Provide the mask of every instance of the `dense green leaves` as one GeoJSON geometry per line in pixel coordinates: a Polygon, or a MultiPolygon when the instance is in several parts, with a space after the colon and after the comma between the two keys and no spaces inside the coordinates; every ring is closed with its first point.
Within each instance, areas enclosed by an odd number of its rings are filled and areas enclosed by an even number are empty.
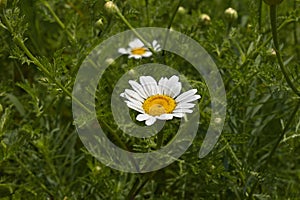
{"type": "MultiPolygon", "coordinates": [[[[96,45],[113,35],[128,29],[127,25],[116,15],[107,12],[104,8],[105,0],[80,0],[61,1],[32,0],[20,1],[8,1],[6,7],[1,8],[0,37],[0,199],[125,199],[137,183],[136,199],[295,199],[300,197],[300,155],[300,126],[299,97],[291,89],[282,73],[277,61],[272,40],[268,6],[257,0],[237,1],[182,1],[180,11],[172,18],[180,1],[150,0],[141,1],[137,0],[115,1],[121,12],[133,27],[167,27],[171,22],[171,28],[186,34],[194,39],[206,49],[218,66],[226,88],[227,102],[227,118],[223,132],[214,150],[203,159],[198,159],[198,153],[210,121],[210,96],[204,81],[197,74],[193,68],[181,58],[170,53],[140,60],[129,59],[125,56],[118,58],[105,72],[99,84],[96,96],[97,116],[107,135],[112,141],[121,146],[118,142],[123,142],[129,150],[136,152],[147,152],[156,148],[157,138],[141,139],[130,137],[121,131],[112,119],[110,96],[118,79],[126,72],[134,73],[134,67],[151,62],[163,63],[179,71],[187,77],[191,85],[197,89],[202,98],[198,103],[201,115],[198,134],[192,145],[184,155],[171,165],[153,174],[133,174],[120,172],[107,167],[91,156],[80,140],[73,124],[71,101],[71,93],[77,72],[84,59],[96,45]],[[224,12],[230,6],[238,12],[238,18],[234,21],[229,22],[225,19],[224,12]],[[202,23],[201,14],[210,15],[210,23],[202,23]],[[100,27],[95,23],[101,18],[103,23],[100,27]]],[[[299,1],[282,1],[277,9],[278,15],[277,20],[281,55],[289,76],[296,88],[300,91],[299,1]]],[[[164,145],[171,141],[178,127],[179,121],[175,120],[167,123],[163,130],[165,135],[164,145]]],[[[131,112],[132,120],[136,117],[136,112],[131,112]]]]}

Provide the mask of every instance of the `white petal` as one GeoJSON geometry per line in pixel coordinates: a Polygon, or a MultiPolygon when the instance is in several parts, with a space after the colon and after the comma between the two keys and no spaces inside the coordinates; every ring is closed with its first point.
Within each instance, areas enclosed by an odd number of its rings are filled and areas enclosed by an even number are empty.
{"type": "Polygon", "coordinates": [[[177,104],[176,108],[179,108],[177,109],[182,108],[183,108],[187,109],[192,108],[196,105],[192,103],[188,103],[182,102],[178,104],[177,104]]]}
{"type": "Polygon", "coordinates": [[[176,109],[172,112],[175,113],[191,113],[194,111],[190,109],[186,109],[178,108],[180,109],[176,109]]]}
{"type": "Polygon", "coordinates": [[[152,95],[158,94],[158,86],[156,81],[153,77],[149,76],[146,76],[146,79],[147,83],[146,87],[148,87],[151,92],[151,96],[152,95]]]}
{"type": "Polygon", "coordinates": [[[193,96],[197,91],[197,89],[192,89],[190,90],[185,92],[180,95],[175,99],[177,101],[175,102],[180,102],[193,96]]]}
{"type": "Polygon", "coordinates": [[[161,51],[160,44],[158,44],[158,43],[155,39],[152,43],[152,48],[153,46],[154,51],[158,52],[161,51]]]}
{"type": "Polygon", "coordinates": [[[143,57],[140,55],[135,54],[131,54],[127,57],[130,58],[141,59],[143,57]]]}
{"type": "Polygon", "coordinates": [[[158,82],[159,94],[164,94],[165,92],[164,93],[164,88],[168,79],[166,77],[162,77],[158,82]]]}
{"type": "Polygon", "coordinates": [[[130,102],[136,105],[137,106],[142,108],[142,102],[138,101],[135,99],[129,96],[124,96],[127,98],[128,102],[130,102]]]}
{"type": "Polygon", "coordinates": [[[153,40],[152,45],[154,47],[158,44],[157,40],[153,40]]]}
{"type": "Polygon", "coordinates": [[[178,76],[173,75],[170,79],[165,78],[161,78],[158,84],[159,84],[159,87],[163,95],[164,94],[170,96],[174,98],[175,97],[180,93],[181,89],[181,82],[180,84],[178,76]]]}
{"type": "Polygon", "coordinates": [[[151,51],[147,51],[141,56],[145,57],[149,57],[153,54],[152,53],[151,51]]]}
{"type": "Polygon", "coordinates": [[[129,101],[125,101],[128,107],[139,112],[144,113],[144,110],[142,109],[143,108],[129,101]]]}
{"type": "Polygon", "coordinates": [[[160,79],[159,84],[160,89],[162,94],[164,94],[168,95],[170,92],[170,88],[168,86],[168,79],[164,77],[160,79]]]}
{"type": "Polygon", "coordinates": [[[125,93],[121,93],[120,96],[124,98],[125,98],[125,93]]]}
{"type": "Polygon", "coordinates": [[[129,47],[132,49],[135,48],[139,48],[144,47],[144,45],[142,41],[140,39],[136,38],[134,40],[129,43],[129,47]]]}
{"type": "Polygon", "coordinates": [[[171,90],[170,92],[170,96],[174,98],[178,95],[179,95],[180,92],[182,87],[181,83],[179,81],[179,77],[174,75],[175,76],[172,76],[169,80],[167,84],[168,84],[168,88],[169,86],[171,90]]]}
{"type": "Polygon", "coordinates": [[[157,94],[158,90],[157,82],[156,81],[153,77],[149,76],[141,76],[140,78],[140,82],[147,96],[147,97],[157,94]]]}
{"type": "Polygon", "coordinates": [[[143,87],[137,82],[132,80],[129,80],[129,83],[134,90],[143,98],[146,99],[147,97],[147,96],[144,91],[143,87]]]}
{"type": "Polygon", "coordinates": [[[152,117],[153,116],[151,116],[147,114],[138,114],[136,118],[136,120],[140,121],[144,121],[147,120],[152,117]]]}
{"type": "Polygon", "coordinates": [[[199,95],[195,95],[191,96],[187,98],[186,97],[183,101],[182,99],[180,102],[177,103],[188,103],[199,99],[202,97],[199,95]]]}
{"type": "Polygon", "coordinates": [[[119,48],[118,51],[119,53],[124,54],[129,54],[128,50],[127,50],[124,48],[119,48]]]}
{"type": "Polygon", "coordinates": [[[142,102],[144,102],[144,100],[138,93],[134,91],[129,89],[125,89],[125,95],[126,99],[128,96],[135,99],[136,100],[142,102]]]}
{"type": "Polygon", "coordinates": [[[172,95],[173,91],[172,93],[173,88],[178,81],[178,77],[176,76],[172,76],[171,78],[166,81],[164,89],[166,95],[170,96],[174,96],[172,95]]]}
{"type": "Polygon", "coordinates": [[[156,118],[151,116],[148,120],[147,119],[145,123],[148,127],[149,126],[153,125],[156,121],[156,118]]]}
{"type": "Polygon", "coordinates": [[[148,91],[148,89],[144,86],[147,84],[145,76],[141,76],[139,79],[142,86],[146,95],[147,95],[147,97],[151,96],[150,91],[148,91]]]}
{"type": "Polygon", "coordinates": [[[173,119],[173,114],[163,114],[161,115],[156,117],[157,119],[164,120],[169,120],[173,119]]]}
{"type": "Polygon", "coordinates": [[[173,116],[179,118],[181,118],[185,116],[185,114],[183,113],[173,113],[173,116]]]}

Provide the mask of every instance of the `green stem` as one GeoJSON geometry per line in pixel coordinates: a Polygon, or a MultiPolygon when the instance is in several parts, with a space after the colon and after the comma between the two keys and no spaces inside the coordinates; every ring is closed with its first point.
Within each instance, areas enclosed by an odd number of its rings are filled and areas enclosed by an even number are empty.
{"type": "Polygon", "coordinates": [[[149,24],[149,1],[147,0],[145,0],[146,10],[147,26],[149,26],[150,22],[149,24]]]}
{"type": "Polygon", "coordinates": [[[128,21],[117,7],[116,12],[116,13],[121,19],[128,27],[144,44],[154,55],[155,53],[155,52],[152,46],[138,33],[135,29],[128,21]]]}
{"type": "Polygon", "coordinates": [[[64,24],[59,18],[53,10],[49,3],[47,1],[43,1],[43,4],[47,7],[51,14],[54,18],[55,20],[63,30],[67,33],[68,37],[73,41],[71,42],[75,42],[75,39],[73,35],[67,30],[65,25],[64,24]]]}
{"type": "Polygon", "coordinates": [[[164,137],[163,132],[159,132],[157,138],[157,142],[156,149],[159,149],[163,144],[163,135],[164,137]]]}
{"type": "Polygon", "coordinates": [[[103,120],[104,121],[101,121],[103,124],[105,128],[109,130],[109,133],[113,134],[112,135],[116,140],[116,141],[123,149],[128,150],[127,146],[126,146],[120,138],[118,134],[103,120]]]}
{"type": "MultiPolygon", "coordinates": [[[[280,136],[277,140],[271,151],[268,155],[264,164],[267,167],[265,167],[264,171],[266,171],[269,163],[279,145],[283,138],[290,126],[293,120],[296,115],[296,114],[299,110],[300,106],[300,100],[299,100],[291,115],[286,124],[280,136]]],[[[254,191],[256,188],[258,184],[259,180],[257,178],[251,189],[249,195],[248,199],[252,198],[254,191]]]]}
{"type": "Polygon", "coordinates": [[[133,195],[134,198],[138,193],[139,195],[140,190],[141,191],[148,181],[152,179],[152,177],[156,174],[156,170],[155,172],[150,173],[147,178],[147,179],[144,180],[138,188],[133,195]]]}
{"type": "MultiPolygon", "coordinates": [[[[144,181],[139,185],[140,181],[138,177],[135,182],[126,199],[127,200],[132,200],[136,197],[135,196],[139,194],[139,193],[149,180],[151,180],[153,176],[154,176],[156,172],[155,171],[148,174],[147,175],[144,181]]],[[[158,149],[162,146],[163,142],[163,132],[159,132],[158,135],[157,143],[156,145],[156,149],[158,149]]]]}
{"type": "Polygon", "coordinates": [[[52,196],[53,196],[53,194],[42,182],[33,172],[28,169],[28,166],[27,166],[19,159],[17,155],[14,155],[14,158],[24,171],[25,170],[29,175],[30,176],[32,177],[31,181],[32,180],[38,184],[45,192],[52,196]]]}
{"type": "Polygon", "coordinates": [[[277,28],[277,6],[275,5],[271,5],[270,8],[270,13],[271,27],[273,40],[276,54],[279,65],[282,72],[289,86],[293,91],[296,95],[300,97],[300,91],[295,87],[293,83],[289,77],[287,70],[283,62],[280,51],[279,46],[277,28]]]}
{"type": "MultiPolygon", "coordinates": [[[[92,111],[84,105],[82,104],[80,100],[73,96],[69,90],[62,85],[63,84],[56,79],[55,79],[43,64],[34,56],[26,46],[24,42],[20,36],[15,34],[12,27],[4,12],[3,16],[5,25],[7,26],[7,30],[12,34],[14,42],[19,46],[32,61],[34,65],[36,65],[40,71],[41,71],[62,90],[65,94],[71,98],[80,106],[86,111],[89,113],[92,113],[92,111]]],[[[116,133],[108,124],[103,121],[104,126],[109,130],[122,148],[127,150],[126,146],[119,137],[116,133]]]]}
{"type": "Polygon", "coordinates": [[[292,114],[289,119],[285,127],[284,128],[284,129],[280,136],[276,142],[273,148],[268,156],[267,161],[266,159],[266,163],[269,163],[270,160],[274,154],[280,143],[288,129],[292,122],[296,114],[300,107],[300,101],[298,101],[298,103],[292,113],[292,114]]]}
{"type": "MultiPolygon", "coordinates": [[[[173,13],[170,22],[169,20],[168,28],[167,26],[168,31],[166,35],[164,40],[163,49],[165,49],[166,44],[169,36],[170,29],[172,25],[174,20],[179,8],[181,5],[183,1],[184,0],[180,0],[177,5],[174,12],[173,13]]],[[[165,51],[163,50],[162,52],[162,56],[163,56],[165,55],[165,51]]]]}
{"type": "Polygon", "coordinates": [[[140,182],[140,179],[138,178],[137,177],[133,185],[133,186],[128,194],[126,198],[126,200],[133,200],[135,196],[135,194],[140,182]]]}
{"type": "Polygon", "coordinates": [[[90,113],[91,111],[85,106],[76,98],[73,98],[73,97],[70,91],[67,90],[62,84],[62,83],[55,79],[43,64],[34,56],[26,46],[24,43],[24,42],[20,36],[14,33],[14,31],[5,14],[4,12],[3,14],[3,19],[8,31],[12,34],[14,42],[20,47],[31,60],[38,68],[41,71],[62,90],[65,94],[74,99],[74,101],[80,105],[83,108],[90,113]]]}
{"type": "MultiPolygon", "coordinates": [[[[271,27],[273,40],[277,58],[280,68],[289,86],[290,86],[294,93],[300,96],[300,93],[295,86],[294,86],[287,73],[287,71],[283,63],[280,53],[279,46],[277,29],[276,20],[277,16],[276,12],[277,6],[275,5],[271,5],[270,7],[270,11],[271,27]]],[[[280,143],[290,126],[296,114],[300,107],[300,101],[298,101],[298,102],[282,132],[280,136],[273,147],[271,151],[267,157],[265,162],[264,165],[268,166],[268,164],[273,156],[280,143]]],[[[259,181],[257,178],[251,189],[249,194],[248,199],[251,199],[259,181]]]]}
{"type": "MultiPolygon", "coordinates": [[[[300,55],[299,48],[297,48],[298,42],[297,26],[297,22],[295,19],[294,24],[294,32],[293,30],[294,38],[294,43],[296,48],[296,52],[298,60],[300,59],[300,55]]],[[[297,0],[294,0],[294,9],[296,12],[297,8],[297,0]]]]}
{"type": "MultiPolygon", "coordinates": [[[[261,45],[256,48],[255,49],[255,50],[250,53],[249,56],[247,56],[246,60],[242,65],[241,67],[246,66],[249,62],[249,61],[253,59],[258,55],[261,50],[261,49],[265,48],[268,43],[272,40],[272,36],[269,36],[261,45]]],[[[278,27],[278,31],[280,30],[290,23],[294,21],[297,21],[295,20],[287,19],[278,27]]]]}
{"type": "Polygon", "coordinates": [[[259,0],[258,11],[258,30],[261,31],[262,17],[262,0],[259,0]]]}

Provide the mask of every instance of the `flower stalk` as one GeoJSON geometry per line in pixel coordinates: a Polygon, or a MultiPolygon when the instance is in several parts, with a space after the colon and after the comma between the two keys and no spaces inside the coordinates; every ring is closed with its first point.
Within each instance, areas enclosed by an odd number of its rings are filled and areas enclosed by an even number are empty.
{"type": "Polygon", "coordinates": [[[151,45],[142,37],[128,21],[117,6],[118,5],[116,5],[111,1],[110,1],[105,4],[106,8],[108,4],[109,5],[110,5],[111,10],[110,8],[112,14],[114,13],[118,15],[122,21],[126,24],[131,31],[144,43],[150,51],[154,54],[155,52],[151,45]]]}
{"type": "Polygon", "coordinates": [[[74,37],[71,33],[71,32],[67,30],[65,25],[59,18],[53,10],[49,3],[45,1],[43,1],[44,6],[47,7],[47,8],[50,12],[54,19],[58,24],[66,33],[73,43],[74,42],[76,41],[74,37]]]}
{"type": "Polygon", "coordinates": [[[70,91],[62,85],[63,84],[56,79],[55,79],[44,65],[34,56],[26,46],[24,43],[23,39],[19,35],[15,33],[10,23],[5,14],[4,12],[3,15],[3,21],[8,31],[12,34],[13,38],[13,40],[24,52],[33,63],[33,64],[37,66],[39,70],[43,72],[47,78],[48,78],[52,81],[68,96],[74,99],[78,105],[79,105],[86,110],[86,111],[91,112],[88,108],[81,103],[78,99],[74,98],[73,97],[70,91]]]}
{"type": "Polygon", "coordinates": [[[296,87],[291,80],[289,76],[286,68],[284,64],[282,59],[280,50],[279,46],[277,28],[277,5],[270,5],[270,12],[271,28],[274,45],[274,47],[279,65],[282,72],[289,86],[296,95],[300,97],[300,92],[296,87]]]}

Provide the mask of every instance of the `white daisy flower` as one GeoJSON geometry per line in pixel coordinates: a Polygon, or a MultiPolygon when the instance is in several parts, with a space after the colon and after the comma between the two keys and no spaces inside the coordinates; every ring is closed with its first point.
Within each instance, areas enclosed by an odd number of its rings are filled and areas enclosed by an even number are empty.
{"type": "Polygon", "coordinates": [[[192,102],[202,97],[200,95],[196,95],[197,89],[192,89],[181,94],[182,85],[179,81],[179,76],[174,75],[170,78],[163,77],[157,82],[152,76],[141,76],[139,80],[141,82],[139,83],[130,79],[129,83],[133,90],[129,89],[125,89],[125,92],[120,94],[120,96],[126,99],[125,102],[128,107],[141,113],[137,115],[136,119],[139,121],[145,121],[146,126],[150,126],[156,122],[156,120],[170,120],[174,117],[182,118],[186,113],[191,113],[193,112],[192,108],[196,105],[192,102]]]}
{"type": "MultiPolygon", "coordinates": [[[[140,39],[136,38],[134,40],[129,43],[129,48],[125,49],[126,48],[120,48],[119,47],[118,52],[122,54],[126,54],[130,55],[127,57],[130,58],[140,59],[143,57],[149,57],[153,54],[152,53],[144,44],[140,39]]],[[[152,43],[152,46],[153,50],[157,52],[161,50],[160,46],[156,40],[155,39],[152,43]]]]}

